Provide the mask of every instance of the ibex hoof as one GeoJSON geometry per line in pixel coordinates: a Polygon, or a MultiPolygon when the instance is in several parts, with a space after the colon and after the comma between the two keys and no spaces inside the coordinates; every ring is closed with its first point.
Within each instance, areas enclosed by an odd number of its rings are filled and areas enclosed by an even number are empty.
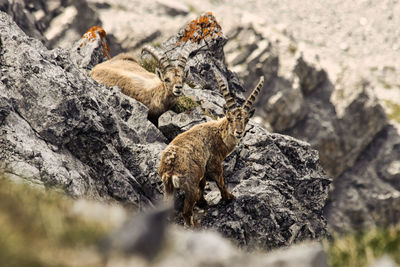
{"type": "Polygon", "coordinates": [[[185,218],[184,216],[184,228],[190,228],[194,226],[196,226],[197,222],[194,219],[192,215],[191,217],[185,218]]]}
{"type": "Polygon", "coordinates": [[[235,196],[228,192],[226,196],[224,197],[222,197],[221,204],[227,204],[231,202],[235,199],[235,196]]]}
{"type": "Polygon", "coordinates": [[[196,204],[199,208],[203,209],[207,209],[208,208],[208,204],[206,200],[203,198],[199,200],[199,202],[198,200],[196,204]]]}

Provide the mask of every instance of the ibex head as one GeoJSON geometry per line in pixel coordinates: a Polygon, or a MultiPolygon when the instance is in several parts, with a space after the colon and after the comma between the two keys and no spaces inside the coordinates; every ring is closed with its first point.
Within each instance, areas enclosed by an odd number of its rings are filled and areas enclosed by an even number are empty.
{"type": "Polygon", "coordinates": [[[218,74],[215,74],[221,92],[225,99],[226,103],[224,106],[225,117],[227,118],[228,122],[228,134],[234,137],[239,140],[244,136],[245,132],[245,128],[249,120],[253,115],[255,110],[252,106],[263,85],[264,81],[264,77],[261,76],[257,85],[246,100],[242,106],[238,107],[235,99],[231,95],[227,87],[218,74]]]}
{"type": "Polygon", "coordinates": [[[159,62],[161,69],[156,68],[155,72],[159,78],[163,83],[165,89],[172,92],[177,98],[183,94],[183,85],[185,81],[186,77],[185,69],[187,58],[189,53],[188,49],[184,49],[181,55],[178,59],[178,62],[176,66],[171,65],[166,55],[161,53],[153,47],[147,46],[143,48],[142,52],[145,51],[149,53],[159,62]]]}

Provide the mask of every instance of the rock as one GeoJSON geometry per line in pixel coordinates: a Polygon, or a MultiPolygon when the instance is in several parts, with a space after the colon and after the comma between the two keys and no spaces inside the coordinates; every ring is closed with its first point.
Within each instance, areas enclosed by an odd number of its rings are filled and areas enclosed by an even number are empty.
{"type": "Polygon", "coordinates": [[[400,156],[400,137],[395,128],[391,126],[387,126],[381,130],[356,161],[353,168],[346,171],[338,177],[334,179],[333,185],[333,190],[326,208],[324,212],[328,220],[331,229],[340,232],[345,232],[355,228],[359,229],[371,226],[375,224],[381,225],[396,224],[400,215],[400,185],[396,179],[390,174],[399,172],[395,170],[400,156]]]}
{"type": "Polygon", "coordinates": [[[307,239],[318,239],[326,235],[325,226],[325,220],[321,216],[324,205],[318,204],[324,202],[329,188],[330,181],[319,164],[318,153],[307,144],[291,138],[277,134],[268,134],[264,129],[250,121],[246,135],[239,145],[224,163],[224,179],[237,199],[225,206],[210,207],[204,218],[201,218],[201,224],[209,228],[217,229],[226,236],[235,238],[239,244],[248,247],[262,247],[273,248],[307,239]],[[212,215],[215,210],[219,210],[217,216],[212,215]],[[270,230],[275,234],[269,234],[270,230]]]}
{"type": "Polygon", "coordinates": [[[168,111],[161,115],[158,122],[158,126],[160,131],[170,140],[171,140],[176,136],[181,133],[188,130],[198,123],[206,122],[211,120],[211,118],[206,116],[201,108],[202,107],[197,107],[188,113],[185,112],[177,114],[172,111],[168,111]]]}
{"type": "Polygon", "coordinates": [[[308,267],[325,267],[329,266],[327,254],[324,249],[321,243],[315,242],[310,243],[305,242],[298,245],[295,245],[289,248],[277,250],[267,254],[263,262],[263,266],[278,267],[285,266],[308,267]]]}
{"type": "MultiPolygon", "coordinates": [[[[262,66],[268,57],[271,71],[267,72],[268,79],[257,103],[257,116],[263,118],[262,123],[273,131],[289,135],[308,142],[319,151],[321,163],[328,174],[334,178],[334,188],[326,212],[331,229],[341,231],[368,225],[394,223],[399,217],[396,209],[398,189],[392,184],[398,175],[397,163],[399,156],[395,153],[390,152],[386,163],[379,160],[379,153],[369,152],[369,148],[389,126],[384,110],[375,97],[373,86],[356,72],[330,62],[325,62],[332,72],[328,78],[327,71],[323,69],[318,55],[283,32],[279,33],[272,27],[261,27],[251,25],[247,27],[236,27],[231,36],[246,36],[246,38],[233,38],[228,42],[227,57],[230,61],[241,65],[234,67],[246,84],[254,83],[257,78],[250,75],[246,69],[255,66],[262,66]],[[240,59],[237,54],[238,48],[248,49],[252,39],[262,48],[252,50],[248,57],[240,59]],[[393,211],[383,207],[389,205],[393,211]]],[[[386,149],[393,152],[392,145],[398,141],[398,134],[389,131],[387,144],[380,141],[374,150],[386,149]]]]}
{"type": "MultiPolygon", "coordinates": [[[[200,224],[207,229],[215,229],[234,240],[238,244],[250,248],[263,247],[270,248],[283,246],[306,239],[318,239],[326,235],[324,220],[321,216],[330,183],[330,179],[326,176],[318,161],[318,154],[306,143],[277,134],[270,134],[264,129],[250,121],[246,135],[239,145],[224,162],[224,177],[227,185],[236,198],[233,202],[225,205],[220,203],[210,207],[202,214],[195,214],[200,220],[200,224]]],[[[181,126],[180,122],[166,112],[163,116],[163,124],[167,124],[169,118],[169,127],[174,128],[176,133],[183,132],[177,130],[181,126]]],[[[194,124],[199,122],[198,114],[185,114],[184,127],[192,122],[194,124]]],[[[208,192],[213,196],[214,191],[208,192]]],[[[179,213],[177,220],[181,219],[179,213]]],[[[207,194],[206,199],[211,199],[207,194]]]]}
{"type": "Polygon", "coordinates": [[[161,191],[160,182],[156,171],[158,160],[152,156],[160,153],[165,146],[166,139],[147,119],[147,110],[145,106],[122,94],[118,88],[108,89],[96,83],[74,65],[66,51],[59,49],[49,51],[37,40],[27,37],[6,14],[0,12],[1,62],[1,109],[0,166],[5,172],[47,187],[60,187],[72,196],[107,199],[112,198],[128,202],[137,207],[149,204],[159,198],[161,191]]]}
{"type": "Polygon", "coordinates": [[[148,263],[135,256],[127,257],[122,257],[117,254],[109,259],[107,266],[116,266],[117,264],[125,266],[145,266],[149,267],[174,266],[219,266],[224,267],[232,266],[237,267],[245,265],[260,267],[296,266],[303,267],[323,267],[328,266],[326,253],[325,253],[321,244],[316,242],[312,243],[308,242],[293,246],[293,247],[276,250],[268,253],[257,252],[249,253],[238,249],[230,242],[214,231],[186,231],[177,227],[169,227],[166,235],[166,239],[158,256],[157,260],[148,263]]]}
{"type": "Polygon", "coordinates": [[[371,264],[370,263],[369,267],[394,267],[399,266],[396,263],[390,256],[385,255],[376,260],[371,264]]]}
{"type": "Polygon", "coordinates": [[[113,256],[111,254],[118,254],[118,252],[126,256],[136,255],[150,262],[158,255],[163,246],[165,246],[165,239],[168,226],[168,218],[172,210],[172,206],[160,206],[155,209],[135,215],[130,218],[120,227],[111,232],[100,244],[99,250],[107,259],[113,256]]]}
{"type": "MultiPolygon", "coordinates": [[[[227,45],[227,57],[233,64],[237,63],[242,65],[233,68],[238,72],[239,77],[243,80],[246,88],[253,88],[261,75],[266,79],[265,85],[256,102],[257,110],[257,115],[264,118],[264,124],[269,125],[277,132],[283,132],[291,128],[305,117],[306,111],[304,104],[303,94],[300,90],[301,86],[301,80],[291,75],[287,77],[281,76],[280,71],[281,66],[280,61],[280,51],[273,40],[276,33],[271,35],[270,32],[264,38],[263,33],[258,32],[254,25],[248,25],[244,27],[238,27],[230,33],[231,39],[227,45]],[[239,50],[247,54],[239,60],[235,53],[239,50]],[[246,53],[246,47],[250,50],[246,53]]],[[[279,42],[282,46],[286,45],[290,48],[291,42],[280,36],[279,42]]]]}
{"type": "Polygon", "coordinates": [[[300,83],[301,88],[304,94],[308,94],[310,93],[315,89],[322,83],[327,80],[327,76],[325,70],[322,69],[321,66],[316,66],[308,62],[304,61],[303,56],[301,56],[297,59],[297,63],[294,68],[294,73],[299,77],[300,83]]]}
{"type": "MultiPolygon", "coordinates": [[[[72,43],[76,42],[87,29],[98,24],[107,31],[112,56],[122,52],[135,52],[136,56],[140,53],[140,49],[146,44],[159,44],[167,38],[176,33],[179,26],[190,20],[190,5],[183,4],[178,1],[154,1],[150,2],[136,1],[91,0],[89,1],[84,0],[85,6],[81,7],[80,2],[72,1],[66,7],[73,7],[79,11],[78,18],[85,13],[84,9],[90,14],[94,11],[94,16],[90,17],[86,15],[85,21],[81,20],[82,24],[77,24],[75,17],[71,27],[65,27],[62,25],[52,24],[52,28],[57,32],[63,32],[61,41],[57,39],[51,42],[53,47],[58,46],[69,48],[72,43]],[[79,30],[80,25],[85,25],[79,30]],[[78,10],[82,8],[82,13],[78,10]]],[[[63,17],[64,9],[59,14],[63,17]]]]}
{"type": "Polygon", "coordinates": [[[17,0],[13,1],[0,1],[0,10],[6,13],[12,17],[12,18],[23,31],[29,36],[37,39],[45,43],[47,40],[43,35],[45,28],[40,22],[36,21],[35,17],[29,10],[29,5],[33,5],[34,7],[39,9],[45,5],[45,1],[41,0],[36,0],[27,2],[22,0],[17,0]]]}
{"type": "Polygon", "coordinates": [[[1,217],[8,219],[2,225],[6,240],[3,246],[1,262],[3,266],[9,265],[10,259],[20,267],[30,261],[44,266],[58,264],[69,266],[73,265],[88,266],[119,266],[158,267],[165,266],[242,266],[246,264],[253,266],[294,266],[293,262],[297,261],[296,266],[326,266],[321,264],[324,259],[324,253],[320,244],[316,242],[309,242],[267,253],[263,249],[250,253],[236,247],[230,242],[214,231],[204,230],[188,230],[178,226],[171,226],[167,219],[172,207],[161,205],[143,212],[134,212],[115,204],[107,204],[103,202],[68,198],[51,190],[41,190],[22,184],[13,183],[0,174],[0,197],[2,201],[0,208],[1,217]],[[26,239],[26,230],[33,227],[41,234],[26,239]],[[61,257],[55,258],[46,254],[50,251],[56,254],[65,252],[67,248],[69,257],[61,257]],[[21,217],[30,219],[16,222],[21,217]],[[64,241],[67,234],[69,243],[64,241]],[[46,250],[38,250],[38,245],[46,250]],[[17,245],[18,249],[13,248],[17,245]]]}
{"type": "Polygon", "coordinates": [[[110,49],[107,43],[106,36],[106,32],[99,26],[94,26],[85,33],[80,40],[75,43],[70,50],[71,60],[75,62],[80,68],[90,70],[96,65],[110,58],[110,49]]]}
{"type": "Polygon", "coordinates": [[[186,85],[184,90],[186,97],[189,97],[195,101],[200,105],[192,110],[177,114],[172,111],[168,111],[161,115],[158,122],[158,128],[170,141],[179,134],[189,129],[196,124],[209,121],[224,116],[223,107],[225,101],[217,91],[203,90],[199,88],[192,89],[186,85]]]}
{"type": "Polygon", "coordinates": [[[201,105],[202,109],[204,109],[204,112],[214,117],[224,116],[223,106],[225,103],[224,99],[219,96],[221,96],[219,92],[215,91],[205,90],[201,90],[201,88],[197,87],[193,89],[191,88],[185,88],[185,95],[191,98],[195,101],[201,105]]]}
{"type": "Polygon", "coordinates": [[[305,105],[303,95],[299,87],[300,86],[293,86],[286,81],[282,79],[276,79],[273,86],[274,86],[277,92],[270,97],[269,98],[266,104],[260,104],[263,102],[259,102],[258,107],[257,115],[258,115],[264,118],[264,122],[268,123],[268,125],[272,126],[275,131],[279,132],[283,132],[293,127],[297,122],[301,120],[305,117],[306,113],[305,105]]]}
{"type": "Polygon", "coordinates": [[[170,245],[166,250],[169,252],[164,254],[160,261],[161,265],[156,263],[150,265],[155,267],[160,266],[216,266],[242,266],[246,265],[258,267],[298,266],[301,267],[321,267],[328,266],[326,254],[320,243],[307,243],[266,253],[254,252],[250,254],[236,248],[229,242],[216,233],[211,231],[189,232],[184,232],[179,229],[172,228],[170,232],[170,245]]]}
{"type": "MultiPolygon", "coordinates": [[[[242,26],[239,26],[232,30],[228,35],[230,38],[225,48],[227,61],[234,65],[234,69],[238,74],[247,89],[255,86],[260,76],[263,75],[266,81],[264,87],[267,87],[269,80],[277,75],[279,68],[279,61],[273,46],[272,46],[270,41],[266,38],[263,39],[256,30],[253,25],[246,25],[242,26]]],[[[265,90],[261,92],[265,95],[265,90]]]]}
{"type": "Polygon", "coordinates": [[[341,163],[338,159],[337,161],[344,165],[342,169],[344,170],[348,168],[353,167],[356,160],[359,156],[363,154],[363,151],[374,138],[387,124],[387,117],[382,107],[376,98],[370,85],[364,79],[352,80],[351,78],[345,77],[346,84],[342,87],[338,86],[335,91],[331,99],[337,113],[337,131],[342,140],[341,149],[341,163]],[[337,97],[338,93],[342,97],[337,97]]]}

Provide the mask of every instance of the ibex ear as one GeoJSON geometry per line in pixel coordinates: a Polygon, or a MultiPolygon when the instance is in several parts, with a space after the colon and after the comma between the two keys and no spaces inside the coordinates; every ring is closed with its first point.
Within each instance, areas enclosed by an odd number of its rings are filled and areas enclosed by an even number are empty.
{"type": "Polygon", "coordinates": [[[158,76],[161,81],[163,81],[163,75],[160,69],[158,68],[156,68],[155,71],[156,75],[158,76]]]}
{"type": "Polygon", "coordinates": [[[250,119],[254,114],[255,112],[255,108],[253,108],[249,111],[249,115],[250,119]]]}

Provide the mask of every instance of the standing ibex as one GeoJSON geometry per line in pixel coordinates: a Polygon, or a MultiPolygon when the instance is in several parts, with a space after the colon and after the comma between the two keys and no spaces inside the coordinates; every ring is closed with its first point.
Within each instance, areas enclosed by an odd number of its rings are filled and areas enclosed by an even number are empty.
{"type": "Polygon", "coordinates": [[[156,69],[156,75],[144,69],[133,57],[128,54],[124,53],[118,55],[109,60],[95,66],[90,73],[93,79],[100,83],[104,84],[110,87],[117,86],[121,88],[123,93],[141,102],[149,108],[148,117],[153,123],[157,124],[157,120],[160,115],[171,108],[176,102],[178,97],[183,94],[183,84],[185,81],[186,75],[184,71],[188,54],[188,50],[184,49],[178,60],[177,66],[171,65],[166,55],[161,53],[153,47],[147,46],[142,49],[151,54],[160,64],[162,70],[156,69]]]}
{"type": "Polygon", "coordinates": [[[233,150],[245,133],[245,128],[254,111],[251,107],[262,87],[265,79],[261,76],[258,84],[241,107],[237,107],[235,99],[231,96],[229,91],[226,86],[218,75],[216,75],[217,82],[224,97],[226,102],[225,109],[225,117],[218,120],[204,123],[195,126],[189,130],[177,136],[162,153],[159,169],[159,174],[163,182],[164,188],[164,196],[166,200],[171,199],[175,188],[181,188],[185,193],[185,197],[183,211],[183,216],[185,224],[191,226],[194,224],[193,215],[193,210],[195,203],[206,205],[207,203],[203,195],[207,177],[215,180],[220,191],[222,199],[226,201],[230,200],[234,198],[232,194],[228,192],[224,184],[222,162],[233,150]]]}

